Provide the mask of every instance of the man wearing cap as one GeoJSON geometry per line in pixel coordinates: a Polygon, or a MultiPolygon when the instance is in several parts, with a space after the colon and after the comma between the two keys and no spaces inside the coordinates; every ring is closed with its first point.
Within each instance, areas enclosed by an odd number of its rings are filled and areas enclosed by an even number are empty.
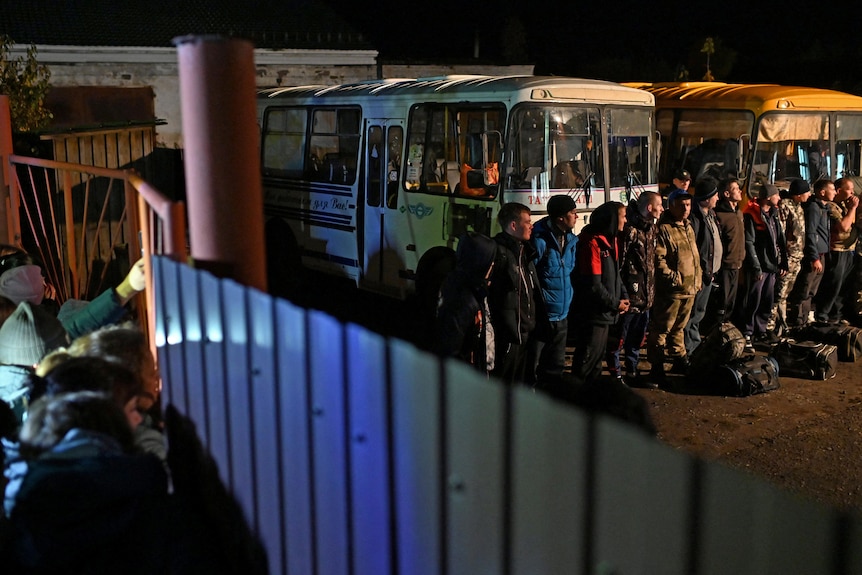
{"type": "Polygon", "coordinates": [[[745,337],[747,350],[753,352],[752,342],[775,343],[776,338],[768,329],[768,322],[774,301],[776,276],[787,275],[787,255],[784,235],[778,219],[777,208],[780,197],[778,188],[772,184],[764,183],[759,190],[756,201],[749,202],[744,211],[746,256],[744,261],[746,293],[745,303],[743,307],[740,329],[745,337]]]}
{"type": "Polygon", "coordinates": [[[827,203],[830,225],[830,248],[826,258],[825,270],[821,284],[814,299],[815,319],[822,322],[832,322],[847,321],[843,316],[844,299],[843,294],[846,283],[852,272],[858,235],[858,229],[856,225],[856,217],[859,200],[855,195],[853,181],[848,178],[839,178],[835,183],[836,193],[833,201],[827,203]]]}
{"type": "Polygon", "coordinates": [[[745,240],[743,215],[739,208],[739,203],[742,198],[742,193],[737,177],[730,176],[719,183],[719,199],[714,210],[719,222],[722,241],[722,262],[715,278],[717,286],[716,294],[711,298],[711,324],[715,325],[725,321],[732,321],[737,299],[739,280],[739,273],[745,257],[745,240]]]}
{"type": "Polygon", "coordinates": [[[710,176],[699,178],[695,185],[695,194],[692,202],[693,206],[689,217],[696,240],[700,261],[702,277],[702,288],[695,297],[691,314],[684,331],[686,352],[689,356],[701,341],[701,323],[705,316],[712,291],[715,275],[720,268],[723,252],[718,220],[714,210],[718,200],[718,182],[710,176]]]}
{"type": "Polygon", "coordinates": [[[688,192],[691,182],[691,176],[688,170],[681,168],[676,168],[672,174],[672,184],[667,188],[665,197],[668,198],[676,190],[680,190],[688,192]]]}
{"type": "Polygon", "coordinates": [[[534,263],[546,305],[547,318],[537,318],[537,333],[532,342],[528,362],[527,380],[533,377],[539,385],[560,379],[565,368],[568,316],[574,293],[572,275],[575,265],[575,257],[578,238],[572,231],[578,219],[575,202],[571,196],[561,193],[550,198],[547,203],[548,216],[534,224],[531,241],[535,250],[534,263]]]}
{"type": "Polygon", "coordinates": [[[805,239],[805,216],[802,206],[808,199],[811,194],[809,183],[803,179],[793,179],[790,184],[787,197],[780,199],[778,207],[778,215],[784,233],[788,265],[787,273],[776,278],[775,296],[776,300],[773,306],[769,327],[778,336],[787,329],[787,301],[788,295],[793,287],[800,270],[805,239]]]}
{"type": "Polygon", "coordinates": [[[832,201],[836,194],[834,183],[826,179],[815,182],[812,196],[803,205],[806,233],[800,272],[788,298],[787,322],[790,327],[801,326],[809,322],[813,299],[820,286],[825,268],[825,259],[830,246],[829,213],[827,203],[832,201]]]}
{"type": "Polygon", "coordinates": [[[672,362],[675,369],[685,369],[687,359],[683,332],[689,318],[695,295],[702,289],[702,275],[696,241],[688,216],[691,208],[691,196],[682,190],[675,190],[668,198],[668,208],[659,221],[656,246],[655,271],[656,295],[651,314],[647,344],[647,353],[651,368],[648,380],[660,386],[667,385],[664,364],[666,359],[672,362]]]}

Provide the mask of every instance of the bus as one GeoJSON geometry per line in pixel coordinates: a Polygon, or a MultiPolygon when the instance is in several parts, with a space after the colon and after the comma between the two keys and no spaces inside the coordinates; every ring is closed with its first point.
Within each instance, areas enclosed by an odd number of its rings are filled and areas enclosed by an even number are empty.
{"type": "Polygon", "coordinates": [[[682,168],[688,170],[694,180],[707,174],[719,179],[735,174],[748,197],[755,197],[760,186],[767,182],[786,190],[793,178],[802,178],[811,183],[822,178],[856,177],[860,175],[862,139],[862,97],[831,90],[766,84],[729,84],[717,82],[684,82],[680,83],[626,83],[630,87],[637,87],[654,95],[656,99],[656,121],[660,151],[658,169],[660,187],[670,185],[673,171],[682,168]]]}
{"type": "Polygon", "coordinates": [[[555,193],[573,196],[584,221],[596,206],[609,200],[626,201],[647,190],[656,191],[654,147],[654,97],[649,93],[610,82],[558,77],[512,76],[451,76],[415,79],[383,79],[343,85],[287,87],[260,90],[257,94],[268,249],[296,250],[296,260],[309,269],[350,279],[360,288],[402,299],[419,292],[436,297],[437,286],[452,266],[458,239],[467,229],[491,236],[500,231],[495,219],[503,202],[519,202],[531,207],[534,220],[545,216],[545,202],[555,193]]]}

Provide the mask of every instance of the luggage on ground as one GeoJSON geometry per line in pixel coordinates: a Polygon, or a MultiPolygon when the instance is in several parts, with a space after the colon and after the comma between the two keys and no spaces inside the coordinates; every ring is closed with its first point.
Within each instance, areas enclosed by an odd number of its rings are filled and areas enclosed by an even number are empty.
{"type": "Polygon", "coordinates": [[[762,355],[754,355],[735,359],[714,369],[710,375],[714,392],[729,396],[745,397],[777,389],[780,387],[779,376],[780,367],[774,358],[762,355]]]}
{"type": "Polygon", "coordinates": [[[816,341],[799,341],[789,338],[784,338],[774,348],[771,355],[777,362],[782,376],[809,379],[824,380],[834,377],[837,369],[838,353],[836,346],[816,341]]]}
{"type": "Polygon", "coordinates": [[[838,351],[838,360],[845,362],[854,362],[862,356],[862,328],[848,325],[829,324],[817,322],[791,329],[788,335],[799,340],[819,341],[836,346],[838,351]]]}
{"type": "Polygon", "coordinates": [[[722,322],[714,327],[704,338],[700,344],[693,350],[689,359],[690,364],[689,373],[695,374],[704,373],[708,370],[714,369],[716,365],[726,364],[732,360],[737,359],[743,356],[745,345],[745,338],[740,330],[730,322],[722,322]]]}

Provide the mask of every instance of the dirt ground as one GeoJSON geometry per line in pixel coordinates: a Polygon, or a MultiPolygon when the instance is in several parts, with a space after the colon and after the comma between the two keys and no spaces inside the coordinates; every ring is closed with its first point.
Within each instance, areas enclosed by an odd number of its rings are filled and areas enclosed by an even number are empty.
{"type": "Polygon", "coordinates": [[[742,398],[686,394],[647,389],[636,390],[646,401],[658,430],[659,439],[669,445],[703,458],[720,461],[730,466],[749,471],[781,487],[820,502],[856,512],[862,511],[862,378],[862,359],[854,363],[840,363],[835,377],[824,382],[780,377],[781,388],[763,394],[742,398]]]}

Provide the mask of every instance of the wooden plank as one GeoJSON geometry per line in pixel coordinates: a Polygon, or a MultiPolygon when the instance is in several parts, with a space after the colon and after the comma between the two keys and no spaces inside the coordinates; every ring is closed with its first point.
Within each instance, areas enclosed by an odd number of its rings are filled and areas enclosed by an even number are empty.
{"type": "Polygon", "coordinates": [[[253,457],[253,423],[251,409],[249,350],[250,336],[248,328],[247,305],[247,296],[245,287],[231,280],[220,280],[222,301],[231,303],[223,306],[224,340],[224,369],[227,386],[228,423],[230,448],[231,487],[252,525],[257,526],[255,495],[255,471],[253,457]]]}
{"type": "Polygon", "coordinates": [[[311,423],[308,373],[307,366],[307,340],[305,311],[285,301],[276,301],[278,375],[279,381],[279,401],[281,424],[279,430],[283,454],[281,461],[282,488],[284,505],[282,511],[286,538],[281,550],[287,575],[302,575],[314,573],[314,522],[312,504],[312,468],[310,464],[310,429],[311,423]]]}
{"type": "Polygon", "coordinates": [[[257,530],[267,550],[269,570],[273,573],[284,573],[284,567],[280,550],[284,537],[282,530],[281,512],[283,505],[279,473],[282,452],[280,444],[277,377],[276,372],[274,306],[273,297],[254,289],[246,288],[249,306],[250,332],[250,360],[253,436],[251,447],[253,451],[257,530]]]}
{"type": "Polygon", "coordinates": [[[699,530],[701,534],[698,572],[706,575],[732,573],[743,574],[829,573],[836,548],[834,515],[825,508],[796,498],[759,479],[736,470],[713,464],[705,467],[704,471],[699,530]]]}
{"type": "Polygon", "coordinates": [[[392,368],[393,459],[395,484],[397,572],[406,575],[438,575],[442,572],[442,523],[440,435],[440,361],[432,356],[418,353],[413,345],[393,340],[390,344],[392,368]]]}
{"type": "Polygon", "coordinates": [[[448,540],[448,573],[501,573],[504,541],[504,483],[505,479],[504,456],[504,403],[505,389],[501,383],[489,381],[470,366],[460,361],[450,360],[445,363],[447,450],[447,510],[449,522],[446,529],[448,540]]]}
{"type": "Polygon", "coordinates": [[[353,557],[353,572],[357,575],[375,575],[391,572],[391,531],[389,491],[390,484],[386,348],[383,337],[355,325],[347,325],[347,342],[348,390],[349,403],[351,482],[353,557]]]}
{"type": "Polygon", "coordinates": [[[513,397],[513,436],[512,455],[513,477],[511,506],[512,510],[512,536],[511,575],[556,574],[576,573],[583,563],[585,470],[586,466],[587,417],[580,411],[552,400],[544,394],[537,394],[524,388],[517,388],[513,397]]]}
{"type": "Polygon", "coordinates": [[[348,473],[346,436],[349,422],[346,421],[343,326],[330,316],[313,310],[308,316],[309,322],[308,342],[310,347],[311,408],[312,418],[314,497],[315,509],[314,524],[317,541],[317,574],[322,575],[341,575],[348,572],[350,561],[349,552],[351,545],[349,530],[348,473]]]}
{"type": "Polygon", "coordinates": [[[688,508],[691,485],[691,464],[689,456],[663,445],[633,425],[603,416],[596,419],[593,543],[594,547],[592,568],[601,571],[628,573],[686,573],[689,548],[688,508]]]}

